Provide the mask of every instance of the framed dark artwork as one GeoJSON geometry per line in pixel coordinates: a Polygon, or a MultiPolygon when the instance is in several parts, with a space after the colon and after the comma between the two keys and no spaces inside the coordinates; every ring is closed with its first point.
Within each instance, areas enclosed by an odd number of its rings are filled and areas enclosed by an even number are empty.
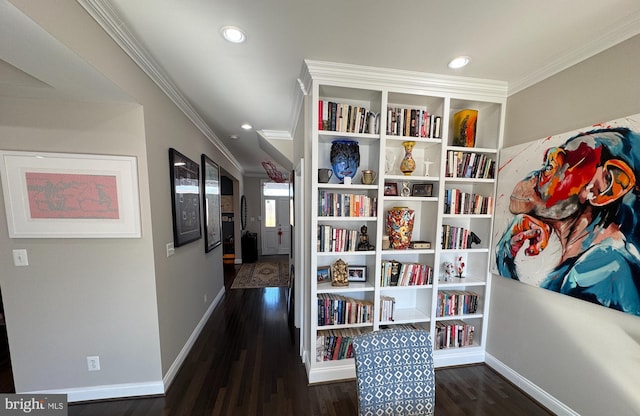
{"type": "Polygon", "coordinates": [[[221,216],[221,202],[220,171],[219,166],[211,159],[204,154],[201,155],[202,173],[202,197],[204,217],[205,252],[209,252],[222,243],[221,232],[222,223],[221,216]]]}
{"type": "Polygon", "coordinates": [[[384,195],[387,196],[398,196],[398,190],[397,183],[393,182],[385,182],[384,187],[384,195]]]}
{"type": "Polygon", "coordinates": [[[349,266],[348,269],[348,280],[351,282],[365,282],[366,280],[367,268],[366,266],[349,266]]]}
{"type": "Polygon", "coordinates": [[[317,281],[318,283],[329,282],[331,281],[331,267],[329,266],[321,266],[317,268],[317,281]]]}
{"type": "Polygon", "coordinates": [[[431,197],[432,195],[433,188],[433,184],[429,183],[415,183],[412,186],[411,196],[424,197],[431,197]]]}
{"type": "Polygon", "coordinates": [[[201,238],[200,195],[200,168],[198,164],[171,147],[169,153],[171,185],[174,240],[174,246],[178,247],[201,238]]]}

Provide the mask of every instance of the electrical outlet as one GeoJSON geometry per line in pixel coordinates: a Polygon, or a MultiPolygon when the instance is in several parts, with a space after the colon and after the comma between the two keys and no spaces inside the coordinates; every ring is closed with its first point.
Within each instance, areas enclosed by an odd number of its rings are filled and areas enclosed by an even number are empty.
{"type": "Polygon", "coordinates": [[[100,371],[101,369],[99,356],[89,356],[88,355],[87,360],[88,371],[100,371]]]}
{"type": "Polygon", "coordinates": [[[175,253],[174,243],[172,242],[166,244],[166,251],[167,257],[173,256],[175,253]]]}

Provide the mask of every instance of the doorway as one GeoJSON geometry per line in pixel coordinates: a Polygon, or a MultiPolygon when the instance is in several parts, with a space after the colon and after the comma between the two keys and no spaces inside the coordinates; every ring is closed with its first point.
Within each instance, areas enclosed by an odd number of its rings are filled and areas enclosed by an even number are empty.
{"type": "Polygon", "coordinates": [[[290,208],[289,183],[278,183],[263,181],[261,186],[262,192],[262,216],[263,220],[261,224],[261,249],[262,255],[284,255],[290,253],[291,245],[290,208]]]}

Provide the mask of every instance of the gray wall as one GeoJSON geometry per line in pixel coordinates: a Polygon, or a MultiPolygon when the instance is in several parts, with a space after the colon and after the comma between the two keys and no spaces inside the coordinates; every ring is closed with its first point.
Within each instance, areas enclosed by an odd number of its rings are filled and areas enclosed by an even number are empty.
{"type": "Polygon", "coordinates": [[[129,383],[142,383],[161,380],[157,309],[155,289],[147,167],[143,136],[142,109],[137,105],[112,105],[32,100],[0,97],[0,138],[3,150],[18,150],[92,153],[136,156],[139,174],[142,239],[8,239],[4,202],[0,206],[0,250],[4,267],[0,279],[3,294],[16,391],[34,391],[129,383]],[[29,267],[14,267],[11,251],[18,248],[28,250],[29,267]],[[86,356],[100,355],[102,371],[93,374],[87,371],[86,356]]]}
{"type": "Polygon", "coordinates": [[[167,258],[165,245],[173,240],[168,159],[168,148],[173,147],[199,163],[201,153],[205,153],[235,178],[243,178],[240,170],[213,145],[74,0],[56,2],[13,0],[18,8],[130,96],[139,105],[115,106],[70,103],[62,105],[25,100],[17,104],[10,100],[2,100],[2,148],[130,155],[137,155],[141,189],[143,238],[127,240],[17,240],[8,238],[6,224],[0,227],[0,248],[4,264],[10,264],[11,248],[28,248],[33,265],[26,268],[9,267],[0,278],[8,302],[7,315],[11,348],[15,353],[16,377],[18,390],[78,388],[113,384],[170,379],[191,337],[215,299],[223,294],[222,245],[205,255],[203,239],[178,248],[174,256],[167,258]],[[86,355],[101,355],[103,371],[96,373],[86,373],[86,355]],[[29,331],[33,322],[41,332],[29,331]],[[35,300],[29,299],[40,290],[35,300]]]}
{"type": "MultiPolygon", "coordinates": [[[[494,276],[492,286],[487,352],[583,416],[618,415],[640,415],[640,318],[500,277],[494,276]]],[[[630,115],[640,113],[640,35],[508,98],[504,147],[530,141],[630,115]]]]}

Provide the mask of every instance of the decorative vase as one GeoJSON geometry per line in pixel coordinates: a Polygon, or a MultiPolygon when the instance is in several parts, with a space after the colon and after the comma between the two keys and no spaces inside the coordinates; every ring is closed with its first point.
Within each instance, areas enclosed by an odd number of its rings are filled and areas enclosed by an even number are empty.
{"type": "Polygon", "coordinates": [[[393,249],[408,249],[410,244],[415,215],[415,211],[406,207],[395,207],[387,211],[386,224],[386,228],[390,243],[390,247],[393,249]]]}
{"type": "Polygon", "coordinates": [[[403,174],[407,176],[411,175],[415,169],[416,165],[415,161],[412,156],[412,151],[415,145],[415,141],[405,141],[402,143],[405,149],[405,155],[400,164],[400,169],[403,174]]]}
{"type": "Polygon", "coordinates": [[[353,178],[355,175],[359,166],[360,160],[359,146],[357,141],[346,139],[337,139],[332,142],[330,154],[330,160],[334,174],[341,182],[344,182],[344,178],[347,177],[353,178]]]}

